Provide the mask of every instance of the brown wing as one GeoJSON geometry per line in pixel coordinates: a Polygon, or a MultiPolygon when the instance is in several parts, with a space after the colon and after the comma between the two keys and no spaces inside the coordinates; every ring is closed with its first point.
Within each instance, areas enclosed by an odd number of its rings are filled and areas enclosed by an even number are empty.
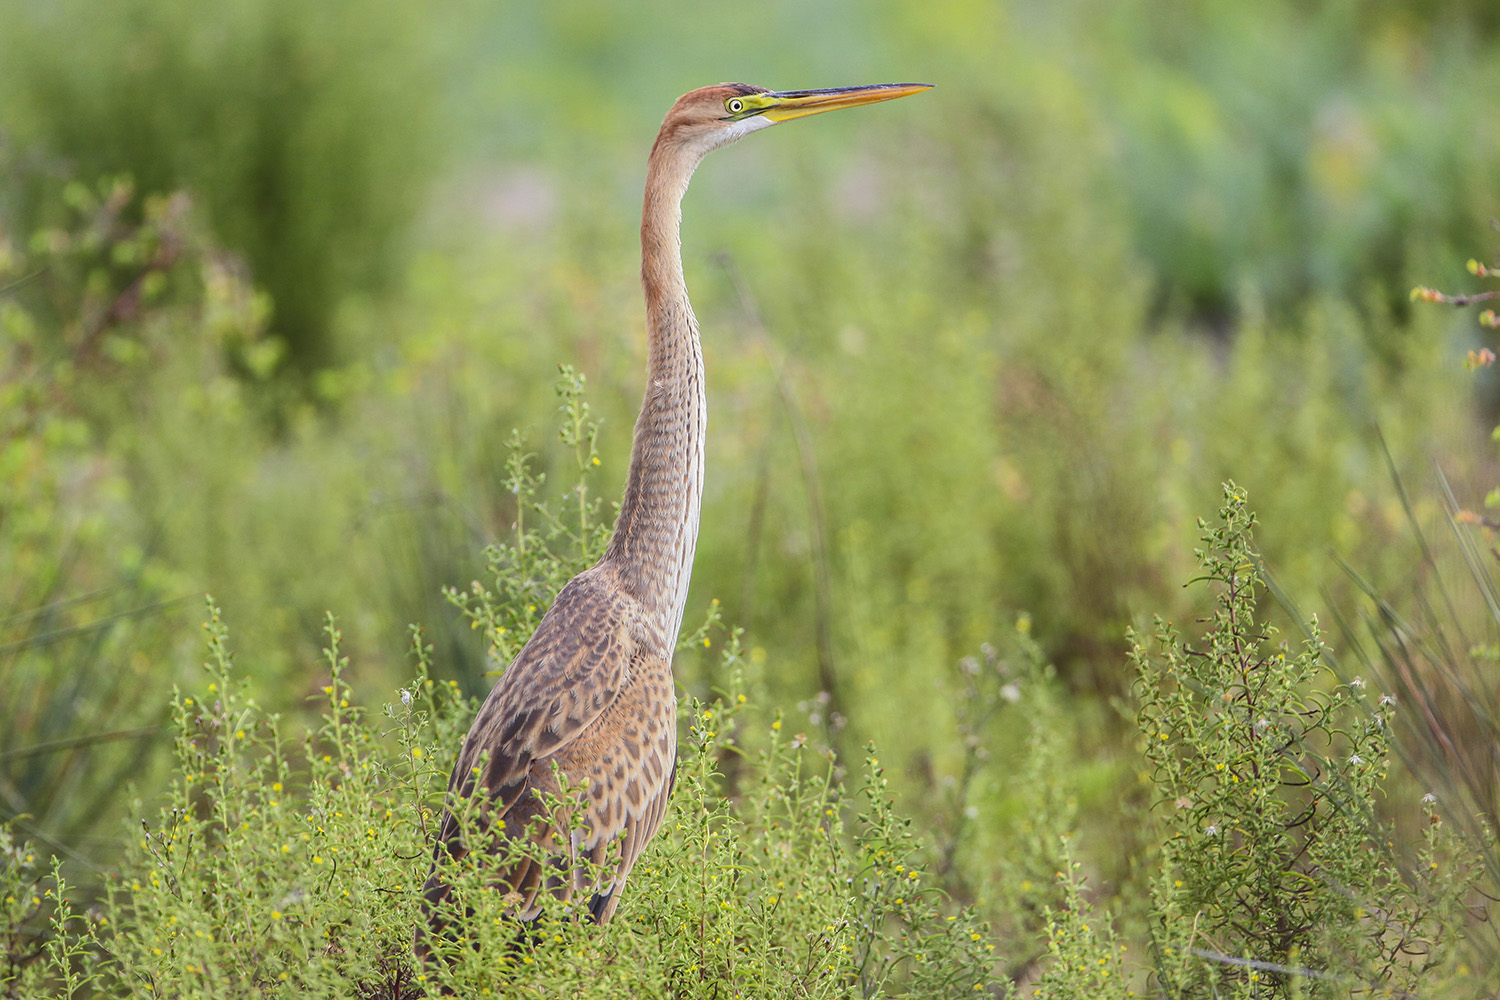
{"type": "Polygon", "coordinates": [[[476,783],[473,770],[482,756],[488,756],[479,781],[489,793],[494,809],[501,814],[516,800],[536,761],[549,756],[583,732],[621,694],[638,638],[632,634],[632,610],[625,600],[597,581],[590,570],[565,586],[529,641],[492,689],[468,732],[450,781],[450,794],[471,795],[476,783]]]}
{"type": "Polygon", "coordinates": [[[612,917],[629,873],[641,852],[659,828],[676,777],[676,705],[669,663],[655,655],[640,655],[631,665],[632,683],[584,737],[560,751],[556,758],[561,771],[575,781],[587,781],[582,831],[574,850],[595,865],[605,865],[613,850],[618,855],[610,876],[588,885],[583,870],[575,866],[572,892],[591,891],[590,910],[601,923],[612,917]]]}
{"type": "MultiPolygon", "coordinates": [[[[503,819],[506,836],[528,835],[554,852],[546,866],[525,859],[495,872],[496,883],[518,894],[514,911],[525,920],[539,913],[543,888],[565,902],[584,887],[584,873],[576,866],[580,854],[601,865],[609,855],[609,844],[623,832],[617,876],[595,893],[613,901],[640,849],[659,825],[670,785],[675,754],[675,698],[668,661],[650,652],[662,644],[643,627],[633,605],[589,572],[565,586],[535,634],[491,692],[469,732],[450,781],[450,798],[483,792],[487,800],[481,814],[489,824],[503,819]],[[541,796],[559,791],[559,779],[567,786],[589,783],[581,804],[585,812],[583,828],[565,843],[555,843],[541,796]]],[[[437,869],[443,854],[456,859],[466,854],[455,818],[445,811],[426,892],[434,930],[444,921],[433,909],[449,892],[437,869]]],[[[604,920],[614,911],[612,903],[596,912],[604,920]]]]}

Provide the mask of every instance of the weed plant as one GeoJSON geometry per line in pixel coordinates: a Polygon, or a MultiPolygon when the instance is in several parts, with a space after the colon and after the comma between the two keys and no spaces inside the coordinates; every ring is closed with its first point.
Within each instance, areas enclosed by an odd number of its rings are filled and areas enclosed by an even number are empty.
{"type": "MultiPolygon", "coordinates": [[[[602,929],[558,910],[529,926],[516,923],[479,869],[457,873],[454,890],[470,911],[456,937],[437,944],[438,960],[419,969],[410,956],[431,843],[454,755],[477,704],[432,676],[431,647],[413,627],[414,678],[379,713],[364,709],[351,688],[342,631],[330,615],[325,627],[327,683],[316,696],[319,724],[305,731],[248,697],[219,608],[209,601],[205,675],[171,699],[175,773],[166,803],[143,819],[121,869],[86,915],[75,913],[66,881],[5,833],[3,958],[0,986],[6,996],[328,996],[411,997],[443,986],[465,995],[935,997],[1009,991],[996,975],[989,930],[969,909],[953,905],[925,872],[910,820],[898,815],[873,746],[851,787],[826,753],[749,704],[739,632],[729,630],[719,653],[726,685],[712,700],[687,699],[675,797],[661,832],[635,871],[617,921],[602,929]]],[[[560,384],[565,438],[579,449],[578,477],[565,502],[536,500],[540,485],[517,438],[512,469],[537,529],[519,520],[512,540],[493,549],[495,585],[451,596],[500,649],[524,642],[551,593],[551,581],[589,565],[607,534],[589,519],[597,506],[585,487],[594,463],[581,379],[565,370],[560,384]]],[[[708,647],[716,614],[682,641],[708,647]]]]}
{"type": "Polygon", "coordinates": [[[1159,617],[1149,639],[1132,637],[1140,734],[1166,836],[1153,882],[1152,956],[1157,983],[1172,996],[1340,996],[1360,990],[1413,994],[1455,972],[1457,947],[1466,930],[1460,915],[1481,872],[1473,843],[1457,838],[1428,806],[1418,843],[1397,848],[1393,829],[1379,815],[1391,763],[1392,697],[1374,695],[1363,678],[1337,679],[1314,619],[1299,647],[1283,641],[1257,608],[1265,589],[1244,492],[1229,484],[1218,524],[1204,529],[1197,580],[1214,588],[1215,608],[1200,639],[1189,639],[1159,617]]]}
{"type": "MultiPolygon", "coordinates": [[[[7,996],[351,996],[405,998],[446,989],[465,995],[836,997],[1013,995],[992,927],[948,892],[965,835],[961,825],[928,850],[895,808],[885,766],[872,745],[853,779],[827,749],[750,700],[755,678],[738,630],[724,630],[711,606],[703,627],[682,636],[683,648],[718,647],[720,689],[710,699],[685,698],[677,789],[664,826],[635,871],[617,920],[602,929],[559,907],[529,925],[517,924],[479,866],[450,872],[463,918],[432,943],[435,959],[419,967],[410,955],[431,843],[454,752],[478,703],[433,675],[432,646],[412,627],[413,677],[378,714],[359,704],[341,627],[329,616],[317,724],[306,729],[250,698],[218,606],[209,601],[205,674],[170,701],[175,775],[166,802],[143,818],[122,865],[94,904],[83,902],[58,866],[4,832],[1,987],[7,996]]],[[[1416,842],[1402,844],[1377,812],[1390,758],[1392,702],[1331,674],[1316,629],[1294,650],[1257,613],[1263,585],[1244,494],[1233,485],[1197,559],[1217,605],[1200,638],[1186,639],[1164,620],[1133,651],[1141,742],[1155,808],[1149,911],[1102,907],[1076,849],[1075,808],[1056,780],[1057,683],[1034,644],[1018,640],[1014,665],[989,648],[960,667],[972,753],[950,806],[962,818],[987,761],[980,734],[1029,712],[1024,766],[1013,780],[1032,799],[1034,821],[1006,858],[1013,880],[985,901],[1006,913],[1007,943],[1036,957],[1015,969],[1038,997],[1331,996],[1360,991],[1406,996],[1476,981],[1458,960],[1488,842],[1463,835],[1428,806],[1416,842]]],[[[554,583],[592,562],[606,539],[590,489],[593,429],[578,374],[565,369],[558,383],[564,438],[575,450],[576,472],[562,496],[543,488],[519,436],[512,440],[512,480],[529,516],[490,555],[495,579],[449,595],[499,655],[528,637],[554,583]]],[[[550,806],[563,829],[577,815],[563,795],[550,806]]]]}
{"type": "Polygon", "coordinates": [[[92,184],[102,177],[129,175],[147,191],[193,190],[219,238],[252,263],[259,283],[272,291],[279,354],[263,359],[273,367],[284,358],[302,375],[335,359],[331,320],[341,297],[367,288],[387,270],[395,244],[415,210],[432,162],[437,96],[433,69],[446,37],[435,18],[420,19],[396,5],[326,4],[314,12],[275,0],[234,0],[209,13],[194,3],[130,1],[100,9],[70,4],[44,9],[17,3],[0,8],[0,115],[7,137],[41,153],[46,169],[9,172],[6,201],[25,227],[58,224],[57,193],[70,179],[92,184]]]}
{"type": "Polygon", "coordinates": [[[7,693],[0,735],[0,820],[9,820],[49,851],[92,864],[111,853],[104,829],[118,817],[114,792],[128,774],[143,782],[158,782],[165,707],[152,689],[175,676],[185,578],[161,553],[159,536],[139,523],[151,491],[131,462],[142,440],[114,419],[120,411],[150,408],[139,375],[158,366],[177,330],[191,322],[204,332],[201,342],[175,356],[200,373],[193,361],[218,360],[255,345],[256,294],[213,250],[184,197],[138,197],[128,182],[113,180],[94,187],[73,183],[64,190],[65,222],[22,237],[0,226],[0,552],[0,685],[7,693]]]}

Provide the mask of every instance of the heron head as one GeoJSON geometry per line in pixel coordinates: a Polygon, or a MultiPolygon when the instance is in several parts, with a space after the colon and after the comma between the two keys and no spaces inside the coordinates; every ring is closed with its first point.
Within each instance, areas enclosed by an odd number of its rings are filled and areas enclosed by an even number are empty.
{"type": "Polygon", "coordinates": [[[702,155],[760,129],[795,118],[908,96],[931,88],[926,84],[891,84],[777,92],[742,83],[726,83],[693,90],[679,98],[664,120],[658,142],[680,146],[702,155]]]}

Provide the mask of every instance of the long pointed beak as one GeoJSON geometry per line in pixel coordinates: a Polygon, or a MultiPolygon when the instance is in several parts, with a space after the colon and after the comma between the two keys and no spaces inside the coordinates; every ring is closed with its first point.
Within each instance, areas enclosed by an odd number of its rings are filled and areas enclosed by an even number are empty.
{"type": "Polygon", "coordinates": [[[905,83],[833,88],[816,90],[772,92],[760,95],[762,100],[769,101],[770,106],[759,113],[768,120],[779,122],[814,114],[900,98],[931,89],[932,85],[905,83]]]}

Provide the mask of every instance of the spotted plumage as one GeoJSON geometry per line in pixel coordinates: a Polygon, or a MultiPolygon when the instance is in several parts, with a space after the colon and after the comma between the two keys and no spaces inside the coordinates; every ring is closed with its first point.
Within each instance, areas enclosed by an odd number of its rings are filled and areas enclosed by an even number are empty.
{"type": "MultiPolygon", "coordinates": [[[[565,586],[531,638],[484,703],[460,752],[449,787],[450,798],[485,795],[485,821],[503,820],[505,832],[534,839],[556,855],[551,871],[528,859],[495,873],[496,884],[516,895],[511,906],[520,919],[533,919],[552,897],[563,906],[573,905],[576,896],[601,921],[612,915],[631,866],[660,823],[673,780],[676,752],[676,704],[670,668],[670,646],[636,600],[623,593],[608,562],[583,573],[565,586]],[[562,845],[549,843],[552,832],[543,796],[585,786],[576,806],[584,812],[583,835],[562,845]],[[613,847],[620,859],[614,879],[586,885],[580,859],[603,865],[613,847]]],[[[448,893],[439,864],[468,854],[455,816],[445,812],[439,829],[434,872],[427,885],[428,908],[435,918],[448,893]]]]}

